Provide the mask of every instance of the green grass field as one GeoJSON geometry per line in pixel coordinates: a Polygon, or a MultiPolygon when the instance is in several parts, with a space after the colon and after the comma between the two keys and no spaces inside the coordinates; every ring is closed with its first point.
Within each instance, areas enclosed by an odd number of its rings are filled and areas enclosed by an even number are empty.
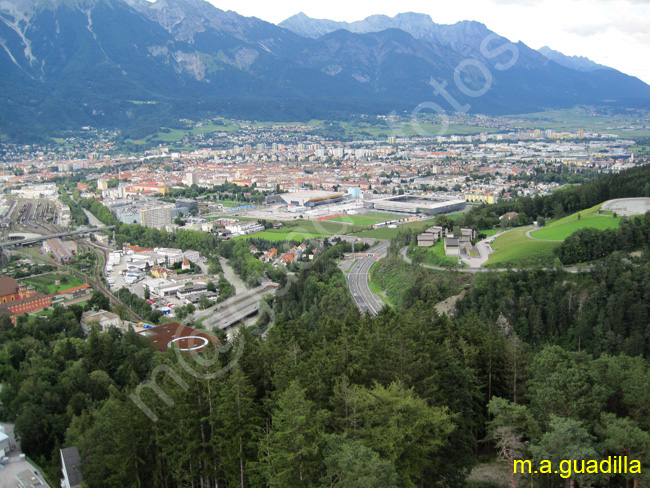
{"type": "Polygon", "coordinates": [[[404,218],[404,215],[394,214],[383,212],[370,211],[366,213],[361,216],[367,217],[383,220],[392,220],[397,219],[404,218]]]}
{"type": "Polygon", "coordinates": [[[447,216],[450,220],[455,221],[460,217],[463,215],[464,215],[468,212],[459,212],[455,213],[447,215],[447,216]]]}
{"type": "Polygon", "coordinates": [[[351,215],[343,215],[345,216],[334,217],[336,218],[327,219],[327,222],[342,222],[362,226],[370,226],[377,223],[383,221],[379,219],[365,217],[361,216],[351,215]]]}
{"type": "MultiPolygon", "coordinates": [[[[175,143],[180,141],[187,135],[198,135],[216,132],[238,132],[240,128],[226,121],[224,125],[206,124],[190,129],[173,129],[164,127],[158,132],[147,137],[146,139],[153,139],[168,143],[175,143]]],[[[131,142],[141,144],[145,143],[145,139],[129,141],[131,142]]]]}
{"type": "Polygon", "coordinates": [[[631,147],[628,149],[636,155],[634,156],[650,155],[650,146],[646,146],[636,145],[631,147]]]}
{"type": "Polygon", "coordinates": [[[304,240],[313,238],[324,237],[322,234],[317,234],[295,231],[297,232],[281,232],[264,231],[250,235],[236,237],[233,239],[244,240],[254,238],[265,239],[272,242],[277,242],[289,240],[301,242],[304,240]]]}
{"type": "Polygon", "coordinates": [[[75,276],[66,274],[50,274],[46,275],[32,277],[20,280],[26,284],[34,286],[38,290],[50,294],[67,290],[84,284],[85,282],[75,276]],[[68,281],[55,286],[55,281],[63,279],[68,281]]]}
{"type": "Polygon", "coordinates": [[[458,258],[451,258],[446,256],[444,249],[444,241],[437,242],[431,247],[418,247],[414,248],[412,253],[409,256],[412,260],[416,254],[422,256],[422,263],[430,265],[444,267],[456,268],[460,266],[458,258]]]}
{"type": "Polygon", "coordinates": [[[381,239],[390,239],[396,236],[400,230],[410,228],[416,231],[420,231],[434,225],[436,219],[428,219],[402,224],[398,224],[397,228],[389,228],[385,227],[377,229],[372,229],[357,233],[354,235],[361,237],[367,237],[381,239]]]}
{"type": "Polygon", "coordinates": [[[541,229],[531,232],[530,236],[539,239],[546,239],[562,241],[574,232],[580,229],[587,228],[594,228],[600,230],[618,228],[621,219],[612,215],[608,215],[604,214],[599,216],[597,213],[601,205],[600,204],[589,209],[584,210],[550,223],[541,229]]]}
{"type": "Polygon", "coordinates": [[[250,204],[246,202],[241,202],[226,200],[220,200],[216,203],[222,204],[225,207],[237,207],[246,205],[250,204]]]}
{"type": "Polygon", "coordinates": [[[560,241],[556,242],[530,239],[524,234],[531,228],[527,227],[512,229],[498,237],[493,241],[492,246],[494,252],[490,254],[488,262],[483,266],[488,267],[505,267],[548,266],[552,266],[554,262],[553,249],[560,245],[560,241]]]}
{"type": "Polygon", "coordinates": [[[491,229],[479,230],[478,233],[480,234],[484,234],[489,237],[493,236],[494,235],[502,229],[498,229],[494,228],[495,229],[491,229]]]}
{"type": "Polygon", "coordinates": [[[370,290],[382,300],[382,302],[390,306],[393,306],[391,302],[384,294],[385,290],[376,282],[372,280],[372,275],[373,271],[372,270],[377,264],[376,262],[371,268],[369,279],[369,284],[370,290]]]}
{"type": "Polygon", "coordinates": [[[583,108],[578,107],[570,109],[551,110],[535,113],[506,116],[513,119],[513,126],[520,128],[537,129],[553,129],[559,131],[567,131],[576,132],[581,129],[594,131],[600,133],[610,133],[629,138],[650,136],[650,132],[646,129],[637,129],[625,128],[639,125],[634,115],[614,114],[593,115],[583,108]]]}
{"type": "Polygon", "coordinates": [[[280,241],[288,239],[295,240],[300,240],[318,237],[328,237],[334,235],[342,235],[365,229],[365,227],[329,221],[318,221],[303,219],[299,219],[292,221],[284,221],[285,225],[281,228],[277,229],[271,229],[250,235],[234,237],[237,239],[243,239],[258,238],[267,239],[271,241],[280,241]]]}

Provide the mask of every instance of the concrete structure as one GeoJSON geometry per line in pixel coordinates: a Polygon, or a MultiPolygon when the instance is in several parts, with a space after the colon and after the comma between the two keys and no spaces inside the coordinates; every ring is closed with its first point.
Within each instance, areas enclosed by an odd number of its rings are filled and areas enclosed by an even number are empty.
{"type": "Polygon", "coordinates": [[[432,233],[427,233],[429,232],[425,233],[422,233],[417,236],[417,245],[420,247],[430,247],[434,246],[436,241],[436,236],[432,233]]]}
{"type": "Polygon", "coordinates": [[[16,474],[17,486],[21,488],[36,488],[47,487],[44,481],[32,469],[28,469],[16,474]]]}
{"type": "Polygon", "coordinates": [[[79,286],[62,291],[56,294],[56,298],[60,298],[75,299],[85,296],[90,295],[92,291],[92,287],[87,283],[83,283],[85,284],[79,286]]]}
{"type": "Polygon", "coordinates": [[[82,485],[83,479],[82,475],[78,467],[80,463],[80,456],[77,447],[73,446],[60,450],[63,479],[61,483],[61,488],[76,488],[82,485]]]}
{"type": "Polygon", "coordinates": [[[249,235],[254,233],[259,232],[264,230],[264,226],[256,221],[250,221],[246,222],[236,222],[225,226],[226,230],[230,231],[234,235],[249,235]]]}
{"type": "Polygon", "coordinates": [[[103,310],[93,311],[84,312],[80,321],[83,331],[87,335],[90,330],[92,323],[97,324],[100,330],[105,330],[110,327],[124,328],[122,320],[116,314],[103,310]]]}
{"type": "Polygon", "coordinates": [[[316,191],[300,191],[280,195],[283,201],[289,205],[301,207],[313,207],[324,204],[328,204],[340,202],[344,198],[345,193],[338,192],[316,191]]]}
{"type": "Polygon", "coordinates": [[[490,193],[478,192],[473,192],[465,194],[465,201],[469,203],[477,203],[492,204],[496,204],[497,198],[494,194],[490,193]]]}
{"type": "Polygon", "coordinates": [[[447,229],[441,226],[432,226],[423,233],[419,234],[417,238],[418,246],[423,247],[430,247],[434,245],[437,240],[444,238],[447,234],[447,229]]]}
{"type": "Polygon", "coordinates": [[[460,248],[459,239],[451,237],[446,237],[444,243],[445,255],[448,257],[460,257],[460,248]]]}
{"type": "Polygon", "coordinates": [[[349,195],[353,198],[360,198],[361,196],[361,191],[360,187],[348,187],[347,191],[349,195]]]}
{"type": "Polygon", "coordinates": [[[10,449],[10,439],[8,435],[5,434],[3,430],[0,430],[0,459],[4,458],[6,456],[10,449]]]}
{"type": "Polygon", "coordinates": [[[75,257],[77,253],[77,243],[73,241],[63,241],[59,238],[51,238],[43,242],[43,250],[45,254],[52,254],[56,260],[62,263],[67,262],[75,257]]]}
{"type": "Polygon", "coordinates": [[[148,208],[140,208],[140,224],[146,227],[162,227],[167,225],[171,225],[172,221],[171,210],[175,207],[172,205],[153,205],[148,208]]]}
{"type": "Polygon", "coordinates": [[[56,200],[58,197],[58,190],[55,183],[46,183],[42,184],[29,185],[19,189],[10,191],[12,194],[23,198],[56,200]]]}
{"type": "Polygon", "coordinates": [[[165,352],[174,345],[179,348],[181,352],[190,352],[197,353],[204,349],[209,343],[218,344],[219,340],[215,337],[198,330],[192,328],[176,322],[172,322],[161,326],[143,330],[140,334],[148,338],[160,352],[165,352]]]}
{"type": "Polygon", "coordinates": [[[379,211],[408,214],[414,214],[435,215],[443,213],[458,212],[464,209],[466,204],[465,200],[457,199],[448,199],[409,195],[399,195],[375,199],[364,202],[365,207],[379,211]]]}

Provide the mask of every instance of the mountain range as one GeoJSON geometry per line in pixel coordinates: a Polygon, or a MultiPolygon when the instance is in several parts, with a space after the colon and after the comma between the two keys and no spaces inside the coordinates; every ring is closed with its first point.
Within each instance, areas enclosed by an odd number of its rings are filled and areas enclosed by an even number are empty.
{"type": "Polygon", "coordinates": [[[405,13],[393,17],[373,16],[359,22],[345,23],[312,19],[301,13],[277,25],[217,8],[202,0],[37,0],[0,0],[0,135],[11,138],[86,125],[102,127],[154,127],[174,120],[219,115],[265,120],[298,120],[345,117],[359,113],[386,114],[393,110],[409,112],[423,102],[434,102],[449,111],[459,110],[493,114],[520,113],[584,104],[615,103],[626,107],[650,102],[650,87],[638,79],[578,57],[570,57],[544,47],[539,52],[521,43],[512,44],[480,23],[466,21],[451,25],[435,24],[428,15],[405,13]],[[435,93],[434,84],[445,87],[447,94],[435,93]]]}

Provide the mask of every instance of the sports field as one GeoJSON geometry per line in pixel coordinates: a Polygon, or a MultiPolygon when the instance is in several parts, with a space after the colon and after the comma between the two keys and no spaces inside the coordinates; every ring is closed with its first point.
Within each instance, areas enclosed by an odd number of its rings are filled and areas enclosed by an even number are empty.
{"type": "Polygon", "coordinates": [[[388,220],[392,220],[396,219],[398,220],[406,217],[405,215],[395,214],[383,212],[370,211],[362,215],[365,217],[379,219],[382,221],[388,220]]]}
{"type": "Polygon", "coordinates": [[[382,219],[374,218],[369,218],[364,216],[350,215],[343,215],[341,216],[335,217],[326,220],[329,222],[341,222],[346,223],[363,226],[370,226],[379,223],[383,221],[382,219]]]}

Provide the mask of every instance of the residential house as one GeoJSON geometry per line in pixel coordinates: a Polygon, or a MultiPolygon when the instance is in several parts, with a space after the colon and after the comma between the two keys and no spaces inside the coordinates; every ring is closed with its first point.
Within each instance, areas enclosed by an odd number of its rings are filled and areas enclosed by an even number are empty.
{"type": "Polygon", "coordinates": [[[97,311],[88,311],[83,313],[80,323],[85,335],[88,335],[92,324],[97,324],[100,330],[107,330],[109,327],[124,328],[123,322],[117,314],[103,310],[97,311]]]}
{"type": "Polygon", "coordinates": [[[444,243],[445,255],[448,257],[460,257],[460,244],[458,239],[451,237],[446,237],[444,243]]]}
{"type": "Polygon", "coordinates": [[[60,452],[63,479],[61,483],[61,488],[75,488],[80,487],[83,481],[82,475],[79,469],[80,461],[80,457],[78,449],[76,446],[61,449],[60,452]]]}
{"type": "Polygon", "coordinates": [[[417,245],[420,247],[431,247],[435,245],[436,239],[437,241],[436,236],[432,233],[425,232],[425,233],[418,234],[417,239],[417,245]]]}

